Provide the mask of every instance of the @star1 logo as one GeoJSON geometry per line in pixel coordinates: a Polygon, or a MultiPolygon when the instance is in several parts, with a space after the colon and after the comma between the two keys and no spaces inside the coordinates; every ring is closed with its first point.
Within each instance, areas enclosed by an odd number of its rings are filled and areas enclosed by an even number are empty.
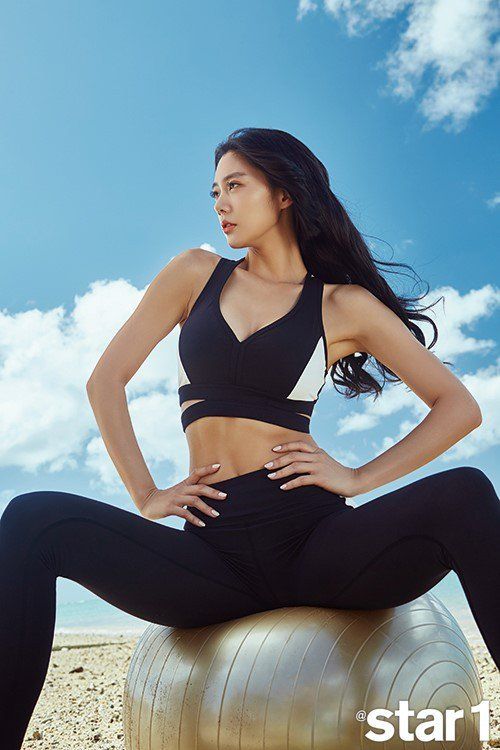
{"type": "MultiPolygon", "coordinates": [[[[415,711],[408,708],[409,702],[401,700],[398,708],[394,712],[387,709],[374,709],[368,712],[360,709],[356,714],[356,720],[361,721],[366,721],[372,729],[365,733],[367,739],[377,742],[383,742],[393,738],[395,731],[394,725],[385,719],[390,719],[393,715],[398,717],[398,735],[401,740],[408,741],[418,740],[422,742],[437,741],[451,741],[455,740],[456,721],[464,717],[464,710],[446,709],[444,713],[436,709],[429,708],[421,710],[416,714],[416,718],[426,720],[417,725],[414,733],[409,730],[409,718],[415,715],[415,711]],[[371,730],[382,730],[378,733],[371,730]]],[[[479,741],[489,741],[489,700],[482,700],[478,705],[469,707],[471,712],[479,714],[479,741]]]]}

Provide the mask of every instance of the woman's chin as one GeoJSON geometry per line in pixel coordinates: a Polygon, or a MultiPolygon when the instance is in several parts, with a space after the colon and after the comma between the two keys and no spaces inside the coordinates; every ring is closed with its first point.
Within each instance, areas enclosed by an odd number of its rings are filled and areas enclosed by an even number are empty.
{"type": "Polygon", "coordinates": [[[234,249],[238,249],[243,247],[247,246],[240,241],[242,240],[236,240],[236,238],[232,238],[228,236],[227,239],[227,243],[230,247],[234,249]]]}

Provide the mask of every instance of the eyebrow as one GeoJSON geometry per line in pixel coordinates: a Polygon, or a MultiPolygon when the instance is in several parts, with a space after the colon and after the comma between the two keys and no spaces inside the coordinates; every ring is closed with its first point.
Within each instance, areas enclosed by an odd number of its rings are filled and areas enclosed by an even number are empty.
{"type": "MultiPolygon", "coordinates": [[[[240,172],[236,171],[229,174],[224,178],[223,177],[223,182],[233,177],[240,176],[244,176],[248,173],[240,172]]],[[[217,182],[213,182],[212,185],[212,189],[219,184],[217,182]]]]}

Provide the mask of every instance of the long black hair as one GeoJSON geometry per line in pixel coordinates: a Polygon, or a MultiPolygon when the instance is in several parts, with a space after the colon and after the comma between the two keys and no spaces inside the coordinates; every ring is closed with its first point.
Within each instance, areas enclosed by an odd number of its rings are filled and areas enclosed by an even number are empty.
{"type": "MultiPolygon", "coordinates": [[[[426,321],[432,325],[433,337],[428,349],[433,347],[438,337],[437,328],[433,320],[422,312],[433,305],[418,308],[414,305],[428,293],[429,286],[422,295],[415,297],[396,295],[376,265],[407,268],[420,280],[408,264],[374,259],[360,232],[354,225],[342,203],[331,190],[328,172],[322,162],[299,140],[285,131],[265,128],[245,127],[234,131],[215,148],[215,170],[222,156],[229,151],[235,152],[264,173],[270,189],[284,189],[293,201],[291,208],[295,232],[304,264],[309,272],[326,283],[352,283],[365,287],[396,314],[405,324],[422,345],[426,346],[423,332],[414,321],[426,321]]],[[[377,399],[386,381],[401,382],[400,378],[372,355],[365,352],[358,352],[339,359],[331,368],[331,377],[335,387],[342,386],[346,397],[350,398],[373,391],[377,399]],[[365,367],[367,360],[382,375],[382,385],[365,367]]]]}

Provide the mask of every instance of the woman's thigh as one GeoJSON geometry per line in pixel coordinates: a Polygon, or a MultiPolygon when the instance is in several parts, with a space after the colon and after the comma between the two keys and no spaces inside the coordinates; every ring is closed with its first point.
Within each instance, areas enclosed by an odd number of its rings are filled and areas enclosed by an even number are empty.
{"type": "Polygon", "coordinates": [[[263,605],[211,546],[199,537],[145,518],[137,514],[98,500],[66,492],[40,491],[27,493],[14,498],[3,513],[0,524],[0,587],[3,612],[10,624],[29,613],[49,628],[55,577],[61,576],[75,581],[118,608],[144,620],[166,625],[192,627],[226,620],[264,609],[263,605]]]}
{"type": "Polygon", "coordinates": [[[483,474],[474,468],[458,467],[425,477],[358,506],[328,517],[315,528],[297,558],[294,573],[296,583],[295,598],[301,603],[344,608],[382,608],[396,606],[415,599],[438,583],[455,566],[450,550],[466,545],[472,537],[474,525],[483,523],[478,516],[482,509],[470,489],[476,476],[483,474]]]}

